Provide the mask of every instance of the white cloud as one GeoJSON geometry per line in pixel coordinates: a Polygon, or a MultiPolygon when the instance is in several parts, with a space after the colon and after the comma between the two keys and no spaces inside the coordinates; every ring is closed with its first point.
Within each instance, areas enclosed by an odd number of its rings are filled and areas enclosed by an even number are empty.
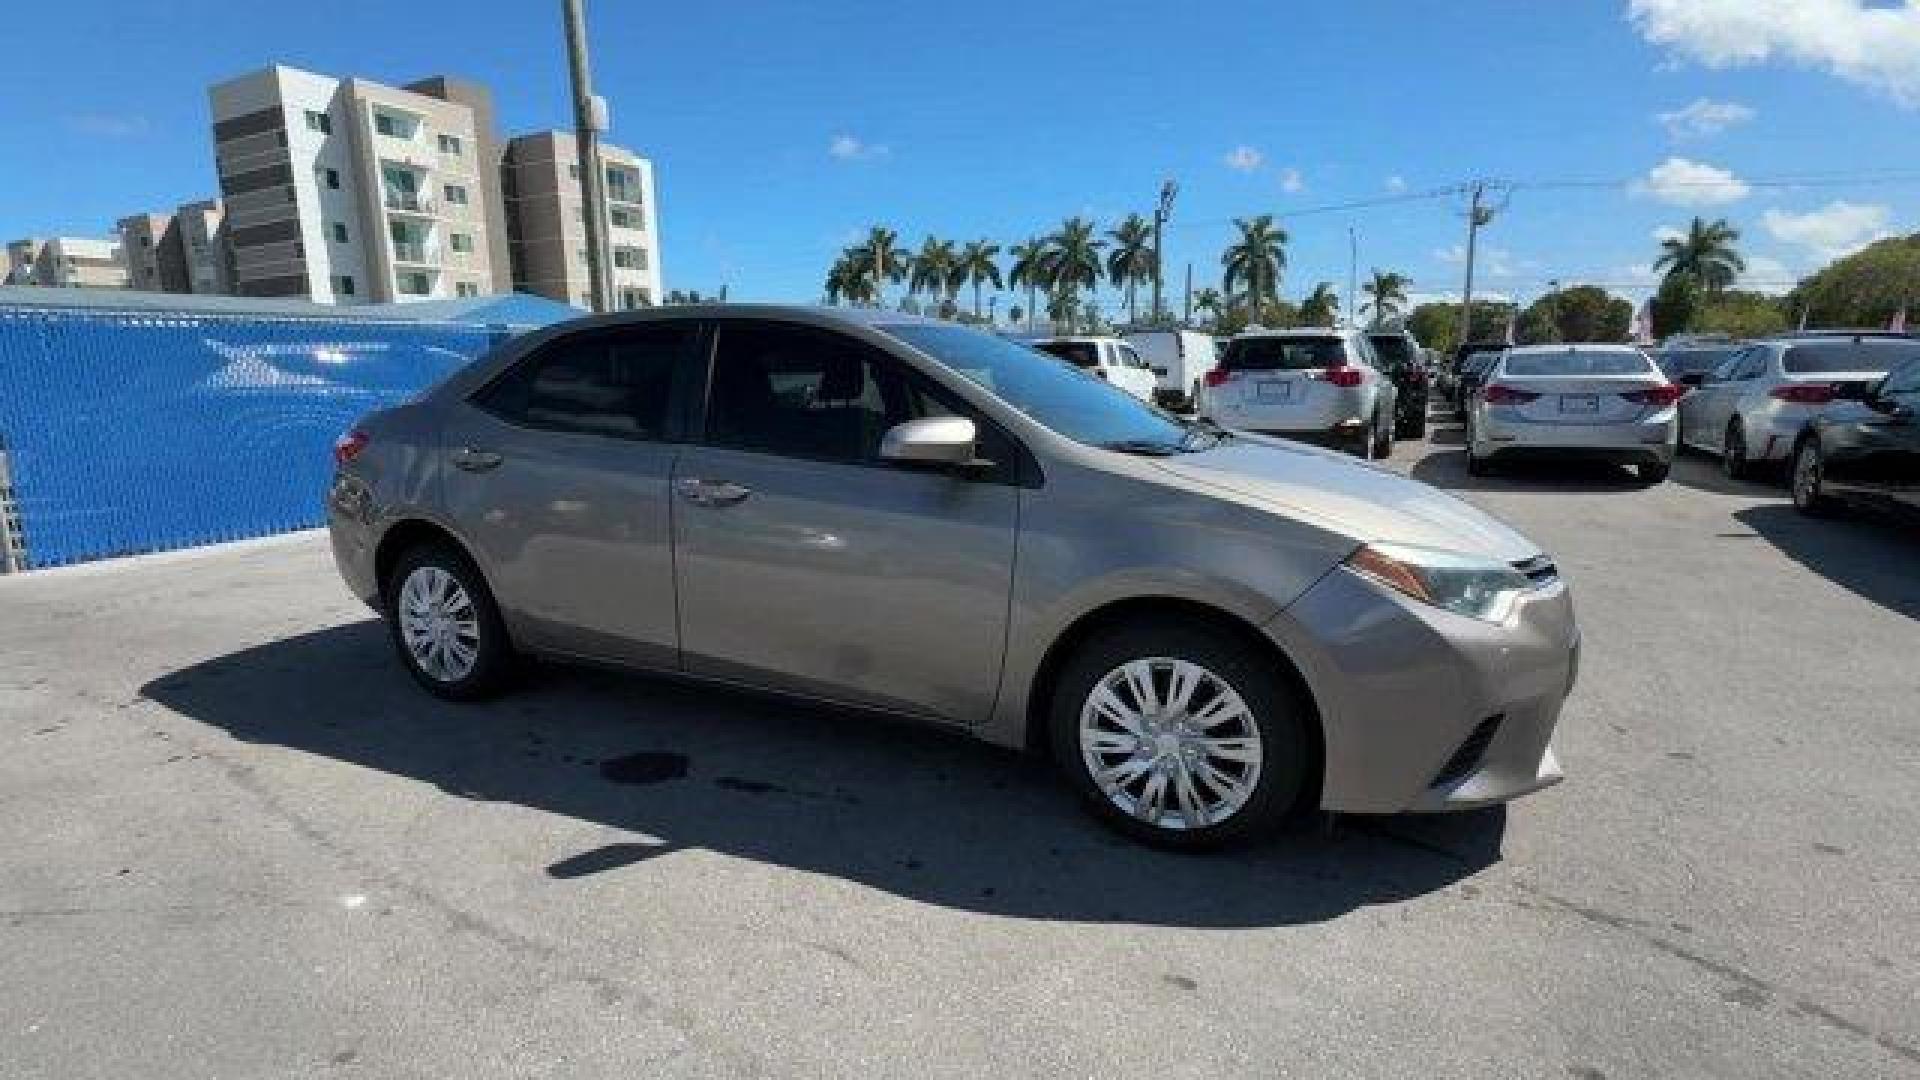
{"type": "Polygon", "coordinates": [[[1746,270],[1736,281],[1736,287],[1765,293],[1780,294],[1789,291],[1796,282],[1797,276],[1785,262],[1769,256],[1749,254],[1745,256],[1746,270]]]}
{"type": "Polygon", "coordinates": [[[1686,235],[1684,231],[1676,227],[1662,225],[1652,230],[1651,237],[1657,243],[1663,243],[1670,239],[1681,239],[1686,235]]]}
{"type": "Polygon", "coordinates": [[[1259,169],[1264,160],[1264,155],[1256,148],[1243,144],[1236,147],[1224,156],[1224,162],[1229,168],[1239,172],[1250,173],[1259,169]]]}
{"type": "Polygon", "coordinates": [[[145,135],[151,128],[145,116],[135,114],[95,113],[82,113],[67,116],[64,121],[69,129],[84,136],[106,139],[122,139],[145,135]]]}
{"type": "Polygon", "coordinates": [[[1304,190],[1305,184],[1302,174],[1298,168],[1289,167],[1282,170],[1280,176],[1280,184],[1282,191],[1291,194],[1299,193],[1304,190]]]}
{"type": "Polygon", "coordinates": [[[1675,156],[1652,168],[1646,177],[1633,182],[1629,189],[1632,194],[1649,197],[1677,206],[1699,207],[1729,204],[1745,198],[1751,189],[1729,170],[1675,156]]]}
{"type": "Polygon", "coordinates": [[[870,160],[887,157],[890,153],[890,148],[884,145],[866,143],[860,139],[851,135],[842,134],[833,138],[828,147],[829,155],[838,160],[847,161],[870,160]]]}
{"type": "Polygon", "coordinates": [[[1702,97],[1677,110],[1657,114],[1656,119],[1675,141],[1714,135],[1752,119],[1755,114],[1753,109],[1737,102],[1723,101],[1702,97]]]}
{"type": "MultiPolygon", "coordinates": [[[[1487,276],[1503,278],[1513,276],[1516,264],[1509,250],[1489,245],[1482,244],[1477,246],[1475,254],[1477,272],[1487,276]]],[[[1466,258],[1465,244],[1455,244],[1448,247],[1434,250],[1432,254],[1437,261],[1452,265],[1463,265],[1466,258]]]]}
{"type": "Polygon", "coordinates": [[[1387,177],[1384,183],[1385,188],[1388,192],[1396,194],[1406,192],[1408,184],[1402,176],[1395,174],[1387,177]]]}
{"type": "Polygon", "coordinates": [[[1645,40],[1716,69],[1777,60],[1828,71],[1843,79],[1878,90],[1909,107],[1920,105],[1920,4],[1868,3],[1864,0],[1629,0],[1628,19],[1645,40]]]}
{"type": "Polygon", "coordinates": [[[1819,210],[1797,215],[1770,208],[1763,217],[1763,223],[1769,234],[1777,240],[1803,247],[1824,262],[1847,255],[1872,242],[1890,235],[1887,227],[1891,219],[1891,212],[1887,206],[1853,203],[1838,199],[1819,210]]]}

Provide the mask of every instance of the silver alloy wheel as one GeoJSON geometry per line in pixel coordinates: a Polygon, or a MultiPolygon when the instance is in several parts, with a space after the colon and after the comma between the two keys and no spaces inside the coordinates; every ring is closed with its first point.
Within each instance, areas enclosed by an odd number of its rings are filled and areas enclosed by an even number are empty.
{"type": "Polygon", "coordinates": [[[406,578],[399,593],[398,614],[402,638],[416,665],[431,678],[442,683],[456,683],[472,673],[479,655],[479,624],[476,610],[469,594],[454,576],[438,566],[426,565],[415,568],[406,578]]]}
{"type": "Polygon", "coordinates": [[[1817,499],[1820,480],[1818,454],[1814,443],[1810,441],[1802,444],[1796,455],[1794,466],[1792,491],[1795,503],[1804,508],[1812,506],[1817,499]]]}
{"type": "Polygon", "coordinates": [[[1264,756],[1260,731],[1248,706],[1230,684],[1206,668],[1183,659],[1150,656],[1123,663],[1096,683],[1080,711],[1079,740],[1084,764],[1096,785],[1116,807],[1144,824],[1171,830],[1199,829],[1225,821],[1243,808],[1258,786],[1264,756]]]}

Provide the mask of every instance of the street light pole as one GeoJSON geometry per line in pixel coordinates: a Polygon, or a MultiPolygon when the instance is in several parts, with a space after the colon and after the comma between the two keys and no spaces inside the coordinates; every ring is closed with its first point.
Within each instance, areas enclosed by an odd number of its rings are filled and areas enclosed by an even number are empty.
{"type": "Polygon", "coordinates": [[[606,125],[604,104],[597,102],[592,92],[582,0],[562,0],[573,104],[575,132],[592,311],[604,312],[613,308],[612,285],[608,265],[605,179],[598,137],[606,125]]]}
{"type": "Polygon", "coordinates": [[[1350,268],[1347,295],[1347,323],[1349,327],[1357,327],[1358,312],[1355,306],[1357,283],[1357,233],[1351,225],[1349,229],[1350,249],[1350,268]]]}
{"type": "Polygon", "coordinates": [[[1152,308],[1152,318],[1157,323],[1162,312],[1162,285],[1164,256],[1162,242],[1163,227],[1170,216],[1172,205],[1178,189],[1175,181],[1168,179],[1163,183],[1154,217],[1154,266],[1152,308]]]}

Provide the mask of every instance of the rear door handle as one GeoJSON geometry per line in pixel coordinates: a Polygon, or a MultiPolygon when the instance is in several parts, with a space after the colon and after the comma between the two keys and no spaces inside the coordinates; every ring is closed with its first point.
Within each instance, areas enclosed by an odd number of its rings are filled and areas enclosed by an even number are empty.
{"type": "Polygon", "coordinates": [[[730,506],[742,502],[752,494],[751,489],[737,484],[723,482],[717,483],[686,476],[675,481],[675,489],[681,496],[698,505],[717,506],[730,506]]]}
{"type": "Polygon", "coordinates": [[[480,472],[492,469],[500,465],[503,459],[499,453],[479,450],[468,447],[463,447],[452,452],[450,459],[457,468],[472,472],[480,472]]]}

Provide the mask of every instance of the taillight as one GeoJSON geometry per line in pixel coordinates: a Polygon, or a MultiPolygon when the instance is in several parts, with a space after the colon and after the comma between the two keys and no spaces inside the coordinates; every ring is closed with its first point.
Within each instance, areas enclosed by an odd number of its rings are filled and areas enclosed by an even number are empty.
{"type": "Polygon", "coordinates": [[[1502,384],[1488,384],[1482,392],[1487,404],[1522,404],[1534,401],[1541,397],[1540,393],[1519,390],[1502,384]]]}
{"type": "Polygon", "coordinates": [[[1831,402],[1835,395],[1834,386],[1827,384],[1782,384],[1771,389],[1770,394],[1773,398],[1791,403],[1806,404],[1825,404],[1831,402]]]}
{"type": "Polygon", "coordinates": [[[1356,368],[1342,366],[1329,368],[1317,373],[1310,373],[1310,377],[1321,379],[1336,387],[1351,388],[1360,386],[1363,380],[1362,373],[1356,368]]]}
{"type": "Polygon", "coordinates": [[[1629,401],[1662,408],[1675,404],[1688,392],[1685,386],[1674,384],[1665,384],[1633,391],[1622,392],[1620,396],[1629,401]]]}
{"type": "Polygon", "coordinates": [[[336,465],[344,465],[351,461],[363,451],[370,441],[368,434],[362,429],[354,428],[341,435],[336,441],[333,448],[333,454],[336,465]]]}
{"type": "Polygon", "coordinates": [[[1228,381],[1230,373],[1223,368],[1217,367],[1207,371],[1204,376],[1205,384],[1209,387],[1217,387],[1228,381]]]}

